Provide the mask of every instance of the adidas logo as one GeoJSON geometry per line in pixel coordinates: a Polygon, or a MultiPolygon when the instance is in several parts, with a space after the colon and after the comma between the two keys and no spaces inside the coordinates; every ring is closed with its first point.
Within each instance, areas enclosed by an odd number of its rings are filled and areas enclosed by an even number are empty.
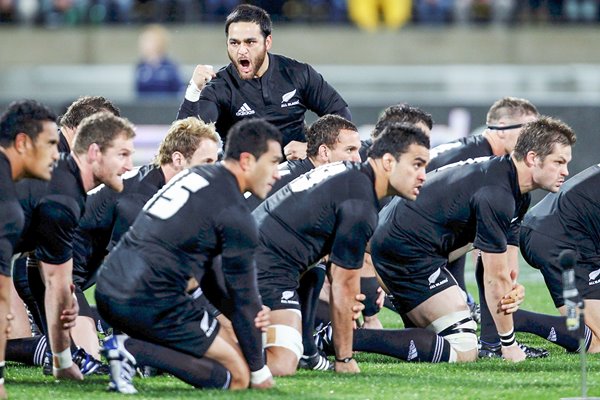
{"type": "Polygon", "coordinates": [[[549,334],[547,338],[548,341],[555,342],[557,341],[557,335],[554,327],[552,327],[549,334]]]}
{"type": "Polygon", "coordinates": [[[409,345],[409,349],[407,359],[407,361],[411,361],[417,359],[418,357],[418,352],[416,348],[415,344],[413,340],[411,340],[409,345]]]}
{"type": "Polygon", "coordinates": [[[244,103],[236,113],[236,116],[241,117],[239,116],[244,116],[251,115],[255,114],[255,111],[250,108],[247,104],[248,103],[244,103]]]}

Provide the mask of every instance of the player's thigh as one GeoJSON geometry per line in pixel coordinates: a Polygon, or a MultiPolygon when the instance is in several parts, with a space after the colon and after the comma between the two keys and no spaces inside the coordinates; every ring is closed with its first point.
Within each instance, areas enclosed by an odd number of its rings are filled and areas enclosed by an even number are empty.
{"type": "Polygon", "coordinates": [[[585,311],[585,322],[592,332],[593,336],[591,346],[590,344],[589,352],[596,353],[600,352],[600,300],[596,299],[586,299],[584,313],[585,311]]]}
{"type": "Polygon", "coordinates": [[[407,315],[417,326],[425,328],[435,321],[442,317],[456,312],[469,310],[460,289],[457,285],[452,285],[437,293],[428,298],[407,313],[407,315]]]}
{"type": "Polygon", "coordinates": [[[219,334],[221,336],[229,343],[233,346],[240,350],[238,344],[239,343],[232,324],[230,320],[222,314],[218,314],[216,317],[221,327],[219,334]]]}
{"type": "Polygon", "coordinates": [[[267,362],[273,374],[277,376],[291,375],[295,372],[297,363],[304,351],[302,340],[302,336],[301,315],[298,309],[279,309],[271,311],[271,325],[268,326],[264,335],[264,346],[267,353],[267,362]]]}

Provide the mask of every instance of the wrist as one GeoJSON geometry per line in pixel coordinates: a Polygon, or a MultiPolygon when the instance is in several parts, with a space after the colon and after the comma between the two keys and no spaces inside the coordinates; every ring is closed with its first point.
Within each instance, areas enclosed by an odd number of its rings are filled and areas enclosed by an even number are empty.
{"type": "Polygon", "coordinates": [[[250,382],[254,385],[259,384],[263,382],[272,377],[271,371],[267,365],[265,365],[260,369],[256,371],[252,371],[250,374],[250,382]]]}
{"type": "Polygon", "coordinates": [[[53,370],[61,370],[69,368],[73,365],[72,357],[70,347],[66,347],[68,348],[58,353],[53,354],[53,370]]]}
{"type": "Polygon", "coordinates": [[[185,94],[185,99],[192,102],[196,102],[198,101],[200,96],[201,90],[195,83],[192,78],[187,87],[185,94]]]}
{"type": "Polygon", "coordinates": [[[336,362],[341,363],[348,363],[353,360],[353,356],[345,357],[340,357],[339,359],[336,355],[335,360],[336,362]]]}

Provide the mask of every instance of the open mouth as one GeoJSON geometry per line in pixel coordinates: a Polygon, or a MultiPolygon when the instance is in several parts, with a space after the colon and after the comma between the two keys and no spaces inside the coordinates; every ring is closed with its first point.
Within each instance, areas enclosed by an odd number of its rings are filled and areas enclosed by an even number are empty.
{"type": "Polygon", "coordinates": [[[242,72],[247,73],[251,72],[251,65],[250,60],[246,59],[240,59],[239,62],[240,68],[242,72]]]}

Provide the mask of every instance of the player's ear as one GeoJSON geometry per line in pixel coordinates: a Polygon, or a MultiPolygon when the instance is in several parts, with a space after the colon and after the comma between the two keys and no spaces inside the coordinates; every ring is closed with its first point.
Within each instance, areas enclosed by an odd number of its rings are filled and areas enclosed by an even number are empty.
{"type": "Polygon", "coordinates": [[[22,153],[30,146],[31,138],[27,134],[23,132],[20,132],[15,136],[14,145],[15,148],[18,153],[22,153]]]}
{"type": "Polygon", "coordinates": [[[184,162],[185,158],[182,153],[178,152],[180,151],[176,151],[172,153],[171,157],[172,163],[174,167],[181,167],[183,162],[184,162]]]}
{"type": "Polygon", "coordinates": [[[271,48],[272,44],[272,35],[268,35],[265,39],[265,47],[268,52],[271,48]]]}
{"type": "Polygon", "coordinates": [[[531,167],[535,165],[536,158],[538,157],[536,152],[532,151],[528,151],[524,159],[525,162],[528,167],[531,167]]]}
{"type": "Polygon", "coordinates": [[[254,156],[251,153],[247,152],[242,152],[239,157],[239,164],[242,169],[242,170],[246,172],[250,170],[254,164],[255,160],[254,156]]]}
{"type": "Polygon", "coordinates": [[[329,161],[329,149],[325,144],[321,144],[318,149],[318,154],[322,161],[327,162],[329,161]]]}
{"type": "Polygon", "coordinates": [[[87,153],[87,157],[89,161],[94,161],[98,159],[100,157],[101,151],[98,144],[97,143],[93,143],[89,145],[87,153]]]}
{"type": "Polygon", "coordinates": [[[392,170],[396,160],[392,154],[390,153],[385,153],[382,158],[384,170],[387,172],[389,172],[392,170]]]}

